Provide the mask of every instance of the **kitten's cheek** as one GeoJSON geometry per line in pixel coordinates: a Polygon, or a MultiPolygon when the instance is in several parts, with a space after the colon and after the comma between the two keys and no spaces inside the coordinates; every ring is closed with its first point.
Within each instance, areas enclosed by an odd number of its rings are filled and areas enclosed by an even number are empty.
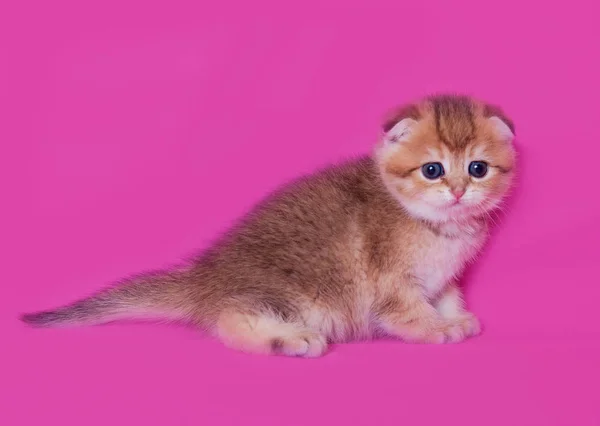
{"type": "Polygon", "coordinates": [[[417,188],[410,182],[405,182],[401,185],[397,185],[397,190],[398,192],[406,197],[413,199],[417,199],[421,197],[421,191],[417,188]]]}
{"type": "Polygon", "coordinates": [[[443,208],[452,203],[452,196],[448,193],[441,192],[437,191],[429,191],[423,195],[423,201],[432,206],[439,208],[443,208]]]}
{"type": "Polygon", "coordinates": [[[489,209],[491,205],[495,204],[496,200],[496,197],[491,194],[481,194],[481,195],[473,204],[478,207],[482,208],[485,210],[489,209]]]}
{"type": "Polygon", "coordinates": [[[468,204],[473,205],[477,205],[481,203],[486,198],[484,194],[482,192],[478,191],[470,191],[472,192],[466,194],[465,198],[465,202],[468,204]]]}

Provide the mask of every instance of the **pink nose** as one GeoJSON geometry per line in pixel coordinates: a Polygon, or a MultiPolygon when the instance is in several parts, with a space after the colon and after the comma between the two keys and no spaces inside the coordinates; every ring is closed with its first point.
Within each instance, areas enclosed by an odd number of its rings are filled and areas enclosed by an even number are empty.
{"type": "Polygon", "coordinates": [[[456,199],[459,200],[465,193],[465,189],[461,189],[455,188],[457,189],[452,189],[451,192],[456,199]]]}

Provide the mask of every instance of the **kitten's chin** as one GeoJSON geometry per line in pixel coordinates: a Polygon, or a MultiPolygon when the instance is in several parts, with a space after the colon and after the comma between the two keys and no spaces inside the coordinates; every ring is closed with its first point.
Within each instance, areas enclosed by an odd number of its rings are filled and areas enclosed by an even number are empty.
{"type": "Polygon", "coordinates": [[[431,222],[446,222],[452,220],[452,214],[446,209],[437,207],[425,202],[416,200],[406,200],[400,196],[396,197],[405,211],[413,218],[419,220],[423,220],[431,222]]]}
{"type": "Polygon", "coordinates": [[[479,218],[488,214],[487,210],[481,206],[476,206],[465,204],[450,204],[442,206],[437,206],[421,201],[410,201],[399,199],[401,204],[407,213],[416,219],[439,223],[448,222],[461,222],[479,218]]]}

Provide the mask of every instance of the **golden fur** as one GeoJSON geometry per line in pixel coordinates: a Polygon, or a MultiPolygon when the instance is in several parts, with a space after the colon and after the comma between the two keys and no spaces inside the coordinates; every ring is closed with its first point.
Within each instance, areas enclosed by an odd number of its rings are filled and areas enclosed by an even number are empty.
{"type": "Polygon", "coordinates": [[[513,124],[499,109],[463,96],[434,96],[396,110],[383,124],[384,134],[373,155],[328,168],[294,182],[266,198],[209,249],[180,269],[140,275],[92,296],[56,310],[23,315],[25,323],[42,326],[106,322],[121,318],[155,316],[188,321],[214,334],[229,347],[255,353],[313,357],[323,355],[329,342],[343,342],[386,335],[414,342],[456,342],[480,332],[479,321],[465,310],[457,277],[480,250],[487,235],[489,214],[503,199],[511,185],[515,166],[515,154],[512,144],[513,124]],[[447,174],[436,180],[424,179],[420,166],[433,160],[442,163],[447,174]],[[482,180],[470,177],[467,170],[469,161],[487,161],[489,173],[482,180]],[[457,192],[464,195],[458,202],[452,196],[457,192]]]}

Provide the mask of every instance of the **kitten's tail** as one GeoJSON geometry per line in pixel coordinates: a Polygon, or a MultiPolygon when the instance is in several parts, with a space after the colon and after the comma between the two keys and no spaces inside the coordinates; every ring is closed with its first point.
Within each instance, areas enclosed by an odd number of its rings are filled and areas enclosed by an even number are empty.
{"type": "Polygon", "coordinates": [[[141,275],[130,278],[112,287],[107,288],[91,296],[62,307],[52,310],[23,314],[20,319],[27,324],[36,327],[56,327],[100,324],[123,319],[155,319],[182,320],[191,319],[194,312],[193,305],[189,295],[190,288],[186,283],[187,279],[184,272],[173,272],[161,271],[141,275]]]}

